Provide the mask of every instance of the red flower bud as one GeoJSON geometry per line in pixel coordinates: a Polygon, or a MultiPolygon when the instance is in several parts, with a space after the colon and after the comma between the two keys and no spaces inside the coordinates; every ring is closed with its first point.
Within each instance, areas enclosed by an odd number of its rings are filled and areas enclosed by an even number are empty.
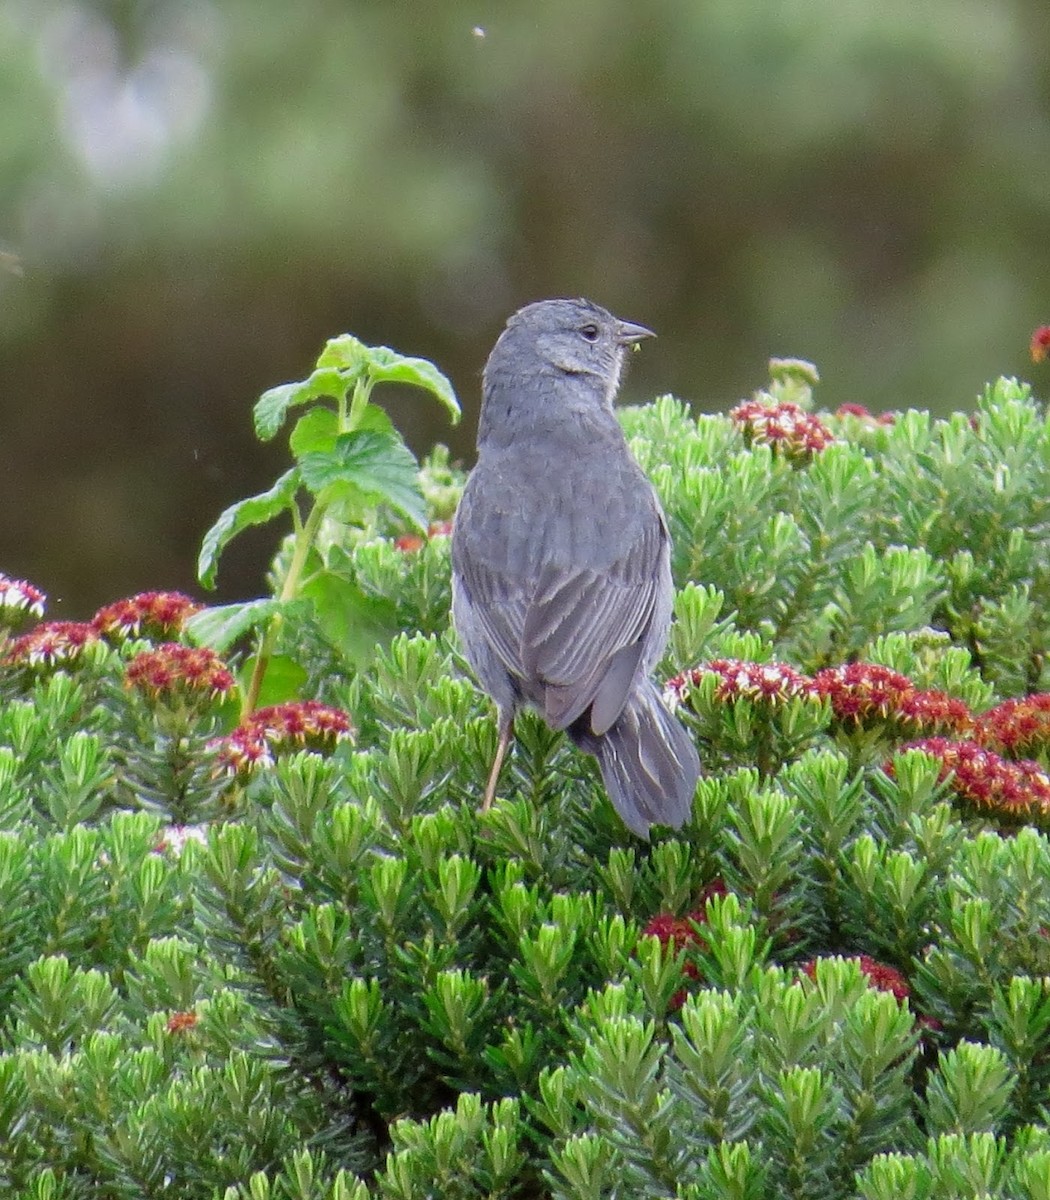
{"type": "Polygon", "coordinates": [[[1030,351],[1033,362],[1040,363],[1050,354],[1050,325],[1045,325],[1037,328],[1032,335],[1030,345],[1030,351]]]}
{"type": "Polygon", "coordinates": [[[730,411],[730,418],[741,429],[748,444],[764,444],[792,459],[806,459],[829,446],[835,439],[829,429],[814,415],[807,412],[797,404],[786,401],[770,404],[757,400],[747,400],[730,411]]]}

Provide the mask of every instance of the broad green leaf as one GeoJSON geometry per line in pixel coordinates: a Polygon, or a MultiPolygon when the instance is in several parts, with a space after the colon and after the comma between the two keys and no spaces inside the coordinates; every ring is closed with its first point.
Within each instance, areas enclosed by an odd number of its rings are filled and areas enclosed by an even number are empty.
{"type": "Polygon", "coordinates": [[[367,368],[371,351],[367,346],[351,334],[343,334],[328,340],[317,361],[317,368],[336,368],[342,371],[347,371],[351,382],[355,381],[367,368]]]}
{"type": "Polygon", "coordinates": [[[421,387],[433,393],[448,410],[454,423],[460,418],[460,408],[450,381],[430,361],[401,355],[386,347],[368,347],[348,333],[329,340],[317,361],[317,367],[306,380],[280,385],[265,392],[255,404],[254,417],[256,435],[263,441],[271,440],[281,428],[291,408],[325,396],[342,400],[362,377],[367,375],[375,382],[396,382],[421,387]]]}
{"type": "MultiPolygon", "coordinates": [[[[302,688],[308,677],[308,671],[292,657],[283,655],[273,655],[268,662],[256,703],[256,709],[282,703],[300,698],[302,688]]],[[[246,660],[238,674],[242,693],[247,691],[256,660],[254,655],[246,660]]]]}
{"type": "Polygon", "coordinates": [[[209,608],[195,614],[187,622],[186,627],[189,638],[198,645],[205,645],[222,653],[246,633],[268,623],[272,618],[280,616],[290,625],[309,619],[312,613],[312,605],[298,598],[283,602],[275,598],[262,598],[209,608]]]}
{"type": "Polygon", "coordinates": [[[319,406],[308,410],[296,423],[288,440],[294,458],[299,459],[305,454],[316,452],[329,452],[333,449],[338,433],[339,417],[334,410],[325,406],[319,406]]]}
{"type": "Polygon", "coordinates": [[[365,408],[355,428],[355,432],[370,431],[400,437],[391,419],[384,409],[373,403],[369,403],[365,408]]]}
{"type": "Polygon", "coordinates": [[[339,400],[345,397],[354,380],[335,368],[327,367],[314,371],[306,380],[277,386],[263,393],[254,408],[254,420],[256,435],[262,441],[271,440],[281,428],[290,409],[318,398],[327,397],[339,400]]]}
{"type": "Polygon", "coordinates": [[[346,484],[379,502],[387,503],[422,530],[426,528],[426,506],[418,483],[418,463],[398,435],[358,430],[338,436],[334,449],[330,453],[315,452],[304,455],[299,464],[303,483],[316,497],[328,500],[339,499],[339,484],[346,484]]]}
{"type": "MultiPolygon", "coordinates": [[[[328,452],[333,449],[338,433],[338,414],[332,409],[325,406],[318,406],[305,413],[297,422],[290,437],[290,445],[293,455],[297,459],[310,452],[328,452]]],[[[356,431],[371,431],[389,435],[395,434],[394,425],[385,411],[374,403],[365,407],[356,431]]]]}
{"type": "Polygon", "coordinates": [[[265,623],[281,610],[280,602],[274,599],[258,599],[249,601],[207,608],[191,616],[186,624],[187,635],[196,644],[205,646],[222,653],[248,631],[265,623]]]}
{"type": "Polygon", "coordinates": [[[390,599],[365,595],[345,577],[330,571],[322,571],[313,576],[303,591],[304,596],[313,601],[315,618],[326,639],[342,656],[357,668],[363,668],[371,662],[378,647],[388,644],[399,630],[396,607],[390,599]]]}
{"type": "Polygon", "coordinates": [[[403,383],[424,388],[436,396],[449,412],[453,424],[457,423],[462,413],[451,382],[431,362],[418,358],[403,356],[386,347],[379,346],[369,349],[368,373],[375,381],[403,383]]]}
{"type": "Polygon", "coordinates": [[[267,492],[239,501],[225,510],[204,537],[198,561],[198,577],[205,588],[215,588],[218,560],[224,547],[237,533],[250,526],[266,523],[290,508],[301,482],[299,470],[293,467],[282,475],[267,492]]]}
{"type": "Polygon", "coordinates": [[[338,526],[360,527],[367,525],[378,503],[376,496],[361,489],[348,481],[341,481],[331,485],[320,493],[320,500],[325,508],[326,516],[338,526]]]}

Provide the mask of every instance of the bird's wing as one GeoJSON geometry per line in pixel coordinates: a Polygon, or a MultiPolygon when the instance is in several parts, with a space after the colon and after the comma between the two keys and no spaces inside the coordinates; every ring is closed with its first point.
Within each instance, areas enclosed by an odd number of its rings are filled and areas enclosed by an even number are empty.
{"type": "MultiPolygon", "coordinates": [[[[510,556],[499,551],[507,545],[505,514],[488,505],[475,503],[474,497],[480,472],[477,468],[468,481],[455,518],[452,542],[452,556],[454,591],[459,594],[464,609],[469,615],[470,630],[459,629],[461,638],[467,633],[468,640],[484,638],[486,651],[491,652],[510,676],[520,681],[524,673],[521,652],[521,639],[527,614],[528,598],[520,573],[509,569],[510,556]]],[[[478,647],[466,643],[464,649],[477,670],[478,647]]]]}
{"type": "Polygon", "coordinates": [[[542,682],[545,688],[543,708],[547,721],[555,728],[564,728],[592,705],[591,726],[594,733],[603,733],[615,721],[626,702],[653,618],[664,577],[669,541],[662,520],[650,521],[627,546],[623,554],[606,571],[584,570],[566,574],[553,565],[542,573],[528,610],[522,637],[523,659],[527,676],[542,682]]]}
{"type": "Polygon", "coordinates": [[[559,554],[533,572],[521,572],[467,551],[456,556],[454,566],[470,598],[472,612],[494,652],[553,728],[565,728],[592,705],[592,731],[601,734],[616,720],[626,702],[663,587],[668,587],[668,534],[655,504],[652,519],[640,524],[618,559],[603,568],[572,569],[559,554]]]}

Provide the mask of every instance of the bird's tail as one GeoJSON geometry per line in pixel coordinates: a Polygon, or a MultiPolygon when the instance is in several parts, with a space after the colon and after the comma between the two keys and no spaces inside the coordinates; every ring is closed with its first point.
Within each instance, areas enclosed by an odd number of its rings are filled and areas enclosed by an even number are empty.
{"type": "Polygon", "coordinates": [[[622,714],[604,735],[596,735],[586,728],[586,714],[568,731],[579,748],[597,758],[605,786],[612,804],[628,828],[642,838],[647,838],[650,826],[657,823],[678,829],[689,817],[696,785],[701,769],[697,750],[688,733],[665,707],[655,686],[644,680],[632,694],[622,714]]]}

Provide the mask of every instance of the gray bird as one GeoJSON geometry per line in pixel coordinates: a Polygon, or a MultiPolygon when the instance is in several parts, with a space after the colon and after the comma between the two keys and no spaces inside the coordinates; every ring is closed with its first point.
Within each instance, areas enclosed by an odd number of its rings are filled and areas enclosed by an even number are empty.
{"type": "Polygon", "coordinates": [[[665,646],[673,608],[669,531],[655,491],[630,453],[613,408],[627,349],[653,333],[585,300],[554,299],[527,305],[511,317],[485,365],[477,458],[460,503],[452,534],[453,620],[469,662],[498,709],[499,743],[482,804],[490,806],[519,708],[533,706],[553,730],[564,730],[579,748],[597,758],[608,795],[627,828],[644,838],[654,822],[678,828],[688,818],[701,764],[691,738],[666,708],[649,676],[665,646]]]}

